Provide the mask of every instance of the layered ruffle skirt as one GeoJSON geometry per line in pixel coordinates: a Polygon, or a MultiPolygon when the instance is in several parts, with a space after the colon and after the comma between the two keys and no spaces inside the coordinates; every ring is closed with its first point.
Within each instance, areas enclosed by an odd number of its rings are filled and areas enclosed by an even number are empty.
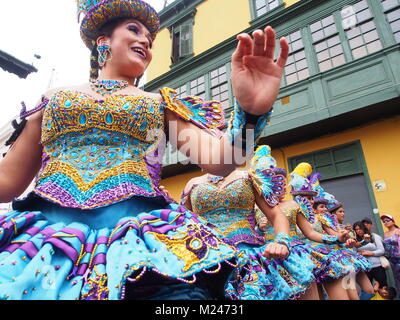
{"type": "Polygon", "coordinates": [[[274,259],[266,258],[262,255],[269,243],[259,246],[243,243],[236,245],[244,254],[240,259],[242,259],[240,266],[249,261],[244,267],[235,270],[236,276],[231,280],[227,289],[227,295],[236,300],[295,300],[302,296],[315,280],[313,273],[314,264],[308,256],[296,249],[292,249],[290,255],[285,259],[274,259]]]}
{"type": "Polygon", "coordinates": [[[124,299],[127,295],[134,299],[149,298],[163,288],[181,283],[206,288],[213,298],[224,298],[224,291],[228,284],[228,278],[239,265],[238,260],[240,253],[207,225],[206,221],[180,205],[164,203],[163,207],[153,199],[137,197],[105,207],[91,210],[84,210],[64,208],[31,195],[28,199],[14,205],[15,210],[0,216],[0,299],[20,300],[25,299],[45,300],[62,299],[124,299]]]}

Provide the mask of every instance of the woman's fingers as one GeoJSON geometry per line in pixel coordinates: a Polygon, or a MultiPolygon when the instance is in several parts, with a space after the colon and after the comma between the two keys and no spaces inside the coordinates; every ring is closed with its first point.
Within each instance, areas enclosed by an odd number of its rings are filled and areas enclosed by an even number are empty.
{"type": "Polygon", "coordinates": [[[283,69],[285,67],[289,54],[289,46],[286,39],[284,37],[280,39],[280,46],[281,48],[280,55],[277,61],[277,65],[281,68],[283,69]]]}
{"type": "Polygon", "coordinates": [[[255,30],[252,35],[253,35],[253,55],[256,56],[264,56],[265,54],[265,49],[266,37],[265,33],[261,30],[255,30]]]}
{"type": "Polygon", "coordinates": [[[240,34],[237,36],[237,40],[239,41],[236,49],[232,56],[232,60],[235,62],[242,62],[242,58],[247,55],[251,55],[252,51],[252,39],[249,34],[242,33],[244,34],[240,34]]]}
{"type": "Polygon", "coordinates": [[[274,59],[275,54],[276,40],[276,34],[273,28],[269,26],[268,25],[265,29],[266,40],[265,47],[265,54],[267,58],[274,59]]]}

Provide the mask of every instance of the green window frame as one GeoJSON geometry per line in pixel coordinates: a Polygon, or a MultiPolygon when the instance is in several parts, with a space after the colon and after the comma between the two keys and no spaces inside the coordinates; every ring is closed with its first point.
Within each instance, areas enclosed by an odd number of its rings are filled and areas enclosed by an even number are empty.
{"type": "Polygon", "coordinates": [[[289,46],[289,56],[285,67],[284,78],[285,84],[289,85],[307,78],[310,76],[309,66],[306,55],[304,43],[301,30],[296,30],[298,31],[293,32],[286,36],[289,46]]]}
{"type": "Polygon", "coordinates": [[[206,98],[206,76],[204,75],[202,75],[190,81],[190,85],[189,83],[190,89],[190,95],[193,96],[197,96],[203,99],[204,101],[206,98]]]}
{"type": "Polygon", "coordinates": [[[400,0],[381,0],[381,2],[387,21],[389,24],[394,37],[396,43],[400,43],[400,0]]]}
{"type": "Polygon", "coordinates": [[[191,18],[182,22],[171,27],[170,30],[172,41],[171,63],[175,64],[183,60],[193,56],[193,29],[194,19],[192,16],[191,18]]]}
{"type": "Polygon", "coordinates": [[[211,96],[210,94],[211,99],[220,102],[224,109],[228,109],[230,106],[230,88],[228,78],[228,69],[226,65],[223,65],[215,69],[210,72],[210,86],[211,96]]]}
{"type": "Polygon", "coordinates": [[[255,19],[264,15],[278,8],[284,4],[283,0],[250,0],[251,15],[253,19],[255,19]]]}
{"type": "Polygon", "coordinates": [[[325,18],[311,24],[309,28],[318,65],[320,72],[323,72],[346,63],[346,59],[340,37],[339,31],[336,24],[334,15],[332,14],[325,18]]]}
{"type": "Polygon", "coordinates": [[[355,25],[343,23],[346,36],[354,60],[358,59],[383,49],[383,46],[379,36],[374,17],[371,9],[368,4],[367,0],[362,0],[352,5],[354,12],[352,15],[343,15],[342,11],[342,17],[344,22],[348,19],[350,20],[354,19],[355,25]]]}

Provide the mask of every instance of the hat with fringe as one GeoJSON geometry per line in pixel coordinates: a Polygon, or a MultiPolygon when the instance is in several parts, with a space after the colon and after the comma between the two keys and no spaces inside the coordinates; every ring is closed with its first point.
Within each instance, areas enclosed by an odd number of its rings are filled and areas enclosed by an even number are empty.
{"type": "Polygon", "coordinates": [[[310,182],[312,186],[313,190],[314,190],[318,193],[314,198],[314,204],[324,204],[326,205],[328,210],[331,212],[337,209],[342,206],[342,203],[338,202],[333,195],[325,191],[322,187],[319,182],[320,177],[321,179],[321,174],[317,173],[316,173],[310,176],[310,182]]]}
{"type": "Polygon", "coordinates": [[[81,37],[87,47],[90,49],[94,46],[96,39],[100,36],[99,31],[103,25],[112,20],[119,18],[132,18],[136,19],[145,25],[153,38],[159,29],[160,23],[159,17],[155,9],[146,2],[139,0],[77,0],[78,10],[78,23],[83,14],[83,17],[80,28],[81,37]]]}

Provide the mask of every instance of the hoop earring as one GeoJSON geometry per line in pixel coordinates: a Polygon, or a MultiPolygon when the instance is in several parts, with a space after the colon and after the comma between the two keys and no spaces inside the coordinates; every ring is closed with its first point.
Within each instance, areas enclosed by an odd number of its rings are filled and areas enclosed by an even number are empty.
{"type": "Polygon", "coordinates": [[[98,54],[98,63],[100,67],[103,67],[108,60],[109,62],[112,58],[112,55],[110,47],[106,42],[102,42],[97,48],[98,54]]]}

